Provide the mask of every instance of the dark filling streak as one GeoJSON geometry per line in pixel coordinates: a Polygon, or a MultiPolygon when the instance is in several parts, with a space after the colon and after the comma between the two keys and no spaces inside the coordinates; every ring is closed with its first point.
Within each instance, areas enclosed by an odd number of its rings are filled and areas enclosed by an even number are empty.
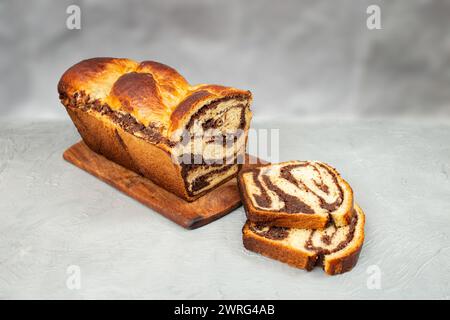
{"type": "Polygon", "coordinates": [[[314,184],[323,192],[327,194],[329,194],[329,187],[325,184],[321,183],[317,183],[314,179],[314,184]]]}
{"type": "Polygon", "coordinates": [[[329,193],[329,189],[327,185],[323,183],[322,175],[318,169],[314,166],[312,166],[314,171],[317,173],[320,178],[320,181],[315,181],[317,180],[313,179],[314,184],[321,190],[328,195],[329,193]]]}
{"type": "Polygon", "coordinates": [[[329,228],[330,226],[334,226],[333,231],[331,234],[326,234],[325,231],[321,237],[321,241],[326,245],[331,245],[332,242],[337,233],[337,229],[338,230],[333,224],[330,220],[325,228],[329,228]]]}
{"type": "MultiPolygon", "coordinates": [[[[316,231],[317,230],[312,230],[307,241],[306,242],[304,247],[308,250],[313,251],[320,255],[326,255],[334,253],[343,249],[351,242],[354,236],[355,231],[358,220],[358,216],[355,210],[354,211],[349,226],[349,230],[344,240],[339,243],[334,249],[326,249],[319,246],[314,246],[313,241],[313,237],[316,231]]],[[[331,244],[333,238],[337,232],[338,228],[335,226],[335,230],[331,236],[325,235],[321,237],[321,241],[323,241],[325,245],[331,244]]]]}
{"type": "Polygon", "coordinates": [[[335,173],[332,171],[327,167],[320,163],[316,163],[318,165],[329,173],[332,178],[333,182],[337,187],[338,189],[339,195],[335,202],[329,204],[324,201],[323,200],[323,204],[322,208],[323,208],[331,212],[335,210],[342,204],[343,200],[343,192],[342,188],[339,183],[335,173]]]}
{"type": "MultiPolygon", "coordinates": [[[[187,131],[193,126],[194,122],[205,114],[209,110],[216,107],[220,103],[224,101],[231,100],[235,100],[238,102],[243,102],[247,100],[240,96],[232,96],[216,100],[200,108],[190,119],[186,126],[187,131]]],[[[216,128],[220,127],[222,119],[211,119],[206,120],[202,125],[204,130],[209,129],[216,128]]],[[[242,108],[241,119],[239,129],[243,129],[245,126],[245,108],[249,106],[242,103],[231,107],[232,108],[242,108]]]]}
{"type": "Polygon", "coordinates": [[[314,193],[301,181],[296,179],[293,175],[291,171],[296,168],[299,167],[306,167],[307,165],[302,164],[300,165],[291,165],[281,168],[280,173],[281,178],[287,180],[298,187],[299,188],[304,190],[305,191],[314,193]]]}
{"type": "MultiPolygon", "coordinates": [[[[281,174],[280,173],[281,177],[287,180],[305,191],[313,194],[319,199],[321,208],[326,210],[330,212],[335,211],[342,204],[343,198],[343,193],[335,175],[328,168],[321,165],[322,168],[326,169],[328,173],[332,176],[333,181],[338,187],[340,193],[338,198],[335,202],[331,203],[326,202],[325,199],[306,186],[303,182],[298,180],[294,178],[291,171],[296,168],[301,167],[305,167],[309,165],[313,167],[313,168],[318,174],[321,178],[321,172],[314,166],[308,163],[302,163],[304,164],[293,165],[289,165],[284,167],[280,170],[281,174]]],[[[319,182],[313,180],[316,186],[329,195],[329,189],[327,185],[323,183],[322,177],[319,182]]]]}
{"type": "MultiPolygon", "coordinates": [[[[237,140],[242,136],[243,132],[243,131],[240,130],[235,133],[213,134],[209,136],[204,136],[210,139],[205,141],[206,144],[213,144],[227,148],[233,147],[237,140]]],[[[189,138],[194,139],[194,135],[189,138]]],[[[199,137],[202,138],[204,137],[199,137]]]]}
{"type": "Polygon", "coordinates": [[[221,163],[217,161],[218,162],[214,162],[208,163],[203,159],[202,155],[186,154],[184,158],[179,160],[186,160],[189,156],[190,160],[187,161],[189,162],[181,162],[181,166],[185,171],[186,175],[189,171],[193,171],[199,168],[201,168],[220,167],[227,163],[225,162],[221,163]]]}
{"type": "Polygon", "coordinates": [[[316,212],[312,208],[305,203],[294,196],[290,195],[286,193],[280,188],[271,182],[268,176],[263,175],[262,179],[263,179],[264,183],[282,199],[284,203],[284,207],[280,211],[291,213],[298,213],[313,214],[316,212]]]}
{"type": "Polygon", "coordinates": [[[242,131],[245,127],[246,122],[245,115],[245,111],[247,106],[248,108],[248,103],[244,108],[244,105],[241,109],[240,121],[239,128],[240,129],[242,129],[242,131]]]}
{"type": "Polygon", "coordinates": [[[189,196],[193,196],[195,192],[200,190],[209,185],[207,180],[211,175],[216,174],[222,173],[230,169],[235,163],[228,164],[224,163],[223,164],[219,163],[203,164],[203,159],[201,155],[190,155],[192,158],[191,164],[187,163],[181,163],[181,175],[185,184],[187,192],[189,196]],[[193,171],[200,168],[208,169],[212,167],[219,167],[193,180],[191,184],[192,188],[189,188],[189,184],[187,180],[187,177],[190,171],[193,171]],[[194,163],[201,163],[199,164],[193,164],[194,160],[199,161],[194,163]],[[200,157],[196,159],[195,157],[200,157]]]}
{"type": "Polygon", "coordinates": [[[235,156],[235,154],[227,158],[226,157],[219,159],[213,159],[203,158],[203,155],[199,154],[184,154],[177,159],[177,163],[179,163],[186,171],[195,170],[199,168],[208,167],[216,167],[224,165],[239,164],[238,160],[235,156]]]}
{"type": "MultiPolygon", "coordinates": [[[[234,105],[218,114],[216,119],[211,118],[205,121],[202,125],[203,131],[207,134],[209,130],[215,130],[221,127],[223,123],[222,115],[228,111],[237,108],[241,109],[240,122],[237,129],[236,128],[236,133],[228,133],[216,134],[216,132],[212,131],[211,138],[207,143],[213,143],[220,144],[224,147],[226,146],[230,146],[234,143],[236,143],[237,139],[242,135],[242,131],[245,127],[245,108],[244,104],[237,104],[239,105],[234,105]]],[[[216,107],[219,102],[215,102],[201,108],[190,120],[186,128],[189,129],[193,126],[194,121],[206,113],[206,111],[214,107],[216,107]]],[[[195,135],[191,134],[191,139],[193,139],[195,135]]]]}
{"type": "MultiPolygon", "coordinates": [[[[195,192],[202,189],[208,185],[207,179],[210,175],[224,172],[230,169],[237,162],[233,159],[224,157],[223,159],[210,161],[206,159],[204,159],[202,155],[185,154],[178,157],[178,162],[182,166],[181,174],[187,191],[190,196],[193,196],[195,192]],[[223,168],[217,169],[195,179],[192,183],[192,189],[190,189],[186,178],[189,172],[200,167],[206,167],[206,168],[218,166],[222,166],[225,165],[223,168]]],[[[217,100],[204,106],[193,115],[186,126],[187,131],[193,126],[194,122],[206,113],[209,109],[214,108],[220,103],[226,100],[233,99],[240,102],[245,101],[245,98],[238,96],[233,96],[217,100]]],[[[214,143],[218,140],[224,147],[236,142],[242,133],[240,132],[237,134],[224,134],[218,137],[222,139],[213,139],[208,143],[214,143]]],[[[223,123],[222,118],[214,119],[210,118],[202,124],[203,130],[214,129],[220,127],[223,123]]],[[[241,117],[239,127],[238,129],[244,129],[246,124],[245,119],[245,109],[249,106],[242,103],[229,108],[241,108],[241,117]]]]}
{"type": "Polygon", "coordinates": [[[329,212],[333,212],[333,211],[337,210],[342,202],[342,201],[340,198],[336,200],[336,201],[332,203],[328,203],[321,198],[320,197],[320,201],[321,207],[329,212]]]}
{"type": "Polygon", "coordinates": [[[192,187],[191,191],[194,192],[195,192],[204,188],[208,186],[209,184],[206,178],[204,177],[203,177],[195,179],[192,183],[192,187]]]}
{"type": "Polygon", "coordinates": [[[192,183],[192,190],[191,188],[192,193],[200,190],[209,185],[208,178],[213,175],[222,173],[227,171],[234,165],[227,165],[223,167],[209,172],[201,176],[196,178],[192,183]]]}
{"type": "Polygon", "coordinates": [[[124,130],[132,134],[139,132],[142,135],[136,137],[141,137],[146,140],[153,143],[163,143],[173,147],[176,142],[171,141],[163,136],[162,135],[155,124],[151,124],[147,127],[137,121],[131,114],[127,113],[124,114],[117,111],[112,110],[108,104],[101,104],[99,100],[93,100],[82,91],[76,93],[70,98],[64,95],[60,95],[60,98],[65,106],[72,108],[77,108],[83,111],[87,111],[92,110],[98,112],[102,115],[109,117],[112,121],[120,126],[124,130]]]}
{"type": "Polygon", "coordinates": [[[256,202],[260,207],[270,207],[270,206],[272,202],[267,192],[258,179],[258,171],[256,170],[252,172],[252,176],[254,184],[255,184],[260,191],[262,195],[257,195],[255,194],[253,195],[256,202]]]}
{"type": "Polygon", "coordinates": [[[269,229],[265,231],[262,230],[266,227],[263,225],[258,225],[250,224],[250,229],[254,232],[263,237],[273,240],[282,240],[286,238],[289,234],[289,228],[271,226],[267,228],[269,229]]]}
{"type": "MultiPolygon", "coordinates": [[[[290,213],[314,213],[314,211],[306,204],[295,197],[287,194],[282,190],[273,184],[270,180],[268,176],[263,175],[262,179],[269,189],[273,191],[283,200],[284,204],[284,208],[278,211],[284,211],[290,213]]],[[[253,181],[254,183],[261,193],[261,195],[254,194],[253,196],[258,206],[264,208],[268,208],[272,203],[272,201],[268,194],[266,190],[262,185],[258,178],[259,169],[252,172],[253,181]]],[[[294,182],[297,186],[297,181],[291,176],[294,182]]]]}
{"type": "Polygon", "coordinates": [[[219,120],[217,120],[210,118],[212,119],[208,119],[205,123],[202,124],[203,131],[204,129],[205,131],[209,129],[215,128],[219,126],[219,120]]]}

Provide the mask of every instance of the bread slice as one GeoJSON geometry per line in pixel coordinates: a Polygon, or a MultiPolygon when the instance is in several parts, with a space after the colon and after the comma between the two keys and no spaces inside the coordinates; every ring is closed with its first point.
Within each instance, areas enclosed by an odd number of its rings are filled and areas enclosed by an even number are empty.
{"type": "Polygon", "coordinates": [[[364,232],[365,216],[361,208],[355,204],[350,224],[342,227],[336,227],[332,222],[324,229],[320,230],[287,228],[262,225],[249,221],[243,226],[243,241],[245,248],[268,257],[288,264],[292,266],[310,271],[317,265],[321,265],[327,274],[332,275],[343,273],[349,271],[356,265],[364,240],[364,232]]]}
{"type": "Polygon", "coordinates": [[[337,227],[349,225],[353,210],[353,191],[349,185],[334,168],[322,162],[316,161],[291,161],[275,164],[271,164],[242,170],[237,178],[248,220],[266,225],[292,228],[315,229],[324,228],[331,219],[337,227]]]}

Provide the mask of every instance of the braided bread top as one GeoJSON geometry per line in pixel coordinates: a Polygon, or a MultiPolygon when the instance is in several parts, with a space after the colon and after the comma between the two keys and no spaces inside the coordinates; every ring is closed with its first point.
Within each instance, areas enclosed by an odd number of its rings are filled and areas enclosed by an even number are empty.
{"type": "Polygon", "coordinates": [[[163,136],[169,137],[175,130],[184,128],[191,116],[206,104],[220,99],[233,98],[243,99],[251,101],[252,97],[250,91],[216,85],[201,84],[192,86],[174,69],[164,64],[152,61],[137,62],[132,60],[120,58],[107,58],[103,57],[84,60],[71,67],[64,73],[59,82],[58,89],[60,96],[68,99],[83,92],[91,102],[97,101],[102,104],[107,104],[112,110],[130,114],[138,121],[146,126],[150,125],[158,128],[163,136]]]}

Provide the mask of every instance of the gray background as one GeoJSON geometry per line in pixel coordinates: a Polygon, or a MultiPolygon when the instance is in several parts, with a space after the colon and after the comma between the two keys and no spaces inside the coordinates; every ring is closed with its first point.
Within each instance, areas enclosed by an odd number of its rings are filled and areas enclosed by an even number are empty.
{"type": "Polygon", "coordinates": [[[204,0],[118,1],[97,0],[89,1],[46,1],[2,0],[0,4],[0,117],[5,118],[66,118],[64,111],[59,105],[56,93],[56,84],[65,69],[82,59],[97,56],[129,57],[139,60],[152,59],[174,66],[192,83],[218,83],[249,89],[254,93],[255,119],[300,117],[305,118],[360,118],[377,117],[449,119],[450,115],[450,18],[450,0],[422,0],[368,1],[358,0],[298,1],[231,0],[211,1],[204,0]],[[382,30],[368,30],[366,26],[366,9],[369,4],[379,4],[382,11],[382,30]],[[75,2],[82,10],[82,30],[68,30],[66,26],[66,7],[75,2]]]}
{"type": "Polygon", "coordinates": [[[88,298],[153,298],[344,299],[410,299],[415,298],[450,299],[450,124],[450,106],[450,1],[163,1],[42,1],[1,1],[0,9],[0,298],[88,298]],[[117,56],[159,60],[175,67],[193,83],[210,82],[252,89],[255,98],[253,128],[280,128],[280,161],[295,159],[317,159],[333,164],[353,187],[357,201],[367,214],[366,241],[358,264],[352,272],[336,277],[325,276],[320,269],[307,273],[247,251],[242,247],[241,230],[245,217],[242,207],[211,224],[194,231],[187,231],[61,159],[62,152],[80,138],[57,99],[56,84],[62,72],[75,62],[93,56],[117,56]],[[82,31],[72,31],[65,28],[66,6],[77,2],[82,8],[82,31]],[[382,9],[382,30],[368,31],[365,24],[367,4],[378,3],[382,9]],[[81,290],[71,290],[66,286],[67,268],[70,264],[81,267],[81,290]],[[372,290],[367,285],[371,265],[381,270],[381,288],[372,290]]]}

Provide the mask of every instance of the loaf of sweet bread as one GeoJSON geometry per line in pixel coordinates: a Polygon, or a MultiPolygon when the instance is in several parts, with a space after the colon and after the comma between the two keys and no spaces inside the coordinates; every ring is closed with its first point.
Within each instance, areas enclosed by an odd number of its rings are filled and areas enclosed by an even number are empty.
{"type": "Polygon", "coordinates": [[[349,271],[356,265],[364,240],[364,233],[365,215],[359,206],[355,205],[351,215],[350,224],[342,227],[338,227],[331,221],[325,229],[319,230],[277,227],[258,224],[248,220],[243,229],[243,241],[245,248],[268,257],[302,269],[311,270],[317,265],[321,265],[326,273],[332,275],[338,274],[349,271]]]}
{"type": "Polygon", "coordinates": [[[238,178],[241,194],[247,216],[250,221],[270,226],[315,229],[324,228],[330,220],[337,226],[344,226],[350,223],[353,210],[353,193],[351,188],[335,169],[325,163],[317,161],[291,161],[275,164],[270,164],[241,170],[238,178]]]}
{"type": "Polygon", "coordinates": [[[62,102],[84,141],[92,150],[125,167],[141,174],[164,188],[189,201],[193,201],[205,193],[235,176],[238,171],[238,161],[245,153],[247,134],[250,125],[251,115],[250,106],[252,98],[251,92],[223,86],[203,84],[192,86],[174,69],[158,62],[146,61],[139,63],[128,59],[108,58],[94,58],[79,62],[66,71],[59,82],[58,91],[62,102]]]}

